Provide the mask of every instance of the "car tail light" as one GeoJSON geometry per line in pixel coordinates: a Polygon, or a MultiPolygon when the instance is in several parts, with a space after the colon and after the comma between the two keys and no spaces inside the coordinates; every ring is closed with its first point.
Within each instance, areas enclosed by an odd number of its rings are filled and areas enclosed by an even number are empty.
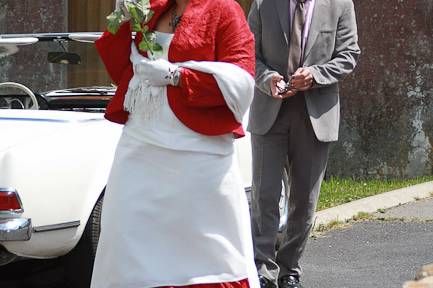
{"type": "Polygon", "coordinates": [[[7,188],[0,188],[0,212],[9,212],[7,211],[16,212],[21,212],[23,211],[20,199],[15,189],[7,188]]]}

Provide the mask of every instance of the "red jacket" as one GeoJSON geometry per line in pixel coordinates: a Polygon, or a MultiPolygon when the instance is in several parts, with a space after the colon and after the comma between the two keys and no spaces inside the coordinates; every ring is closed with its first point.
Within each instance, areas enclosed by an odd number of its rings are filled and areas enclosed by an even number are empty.
{"type": "MultiPolygon", "coordinates": [[[[239,5],[233,0],[190,0],[180,22],[177,27],[169,49],[168,60],[172,62],[183,62],[188,60],[229,62],[242,68],[254,77],[255,61],[254,39],[249,29],[243,12],[239,5]]],[[[232,113],[227,106],[215,80],[212,75],[190,69],[182,68],[181,78],[179,87],[168,86],[167,91],[169,105],[179,120],[192,130],[207,135],[219,135],[232,132],[238,136],[243,136],[244,132],[240,123],[236,121],[232,113]]],[[[125,23],[115,35],[105,32],[101,38],[96,41],[96,46],[99,53],[111,78],[118,87],[115,95],[107,107],[105,116],[108,120],[118,123],[125,124],[128,118],[128,112],[123,110],[123,103],[129,82],[133,74],[132,65],[129,59],[131,51],[130,47],[132,39],[129,23],[125,23]]],[[[150,29],[154,28],[158,19],[174,2],[167,0],[156,0],[151,2],[151,9],[156,13],[148,24],[150,29]]],[[[140,42],[140,37],[136,37],[135,43],[140,42]]]]}

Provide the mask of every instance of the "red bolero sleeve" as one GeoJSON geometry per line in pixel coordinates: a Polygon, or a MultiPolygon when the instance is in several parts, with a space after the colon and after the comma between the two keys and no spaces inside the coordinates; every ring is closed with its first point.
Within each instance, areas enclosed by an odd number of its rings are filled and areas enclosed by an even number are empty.
{"type": "MultiPolygon", "coordinates": [[[[226,62],[237,65],[245,70],[254,77],[255,67],[255,49],[253,37],[248,27],[243,11],[235,1],[226,1],[223,8],[219,7],[221,14],[217,28],[214,42],[215,44],[215,57],[212,61],[226,62]]],[[[189,105],[197,107],[202,107],[225,106],[226,104],[223,97],[213,76],[205,73],[184,68],[181,75],[180,88],[183,90],[181,94],[189,105]]],[[[206,35],[208,38],[212,35],[206,35]]]]}
{"type": "Polygon", "coordinates": [[[124,72],[128,70],[131,65],[129,58],[130,53],[131,55],[131,44],[132,40],[131,31],[129,23],[123,23],[118,32],[114,35],[108,32],[109,31],[104,32],[100,39],[95,42],[96,47],[101,58],[109,75],[115,84],[119,85],[123,76],[124,72]]]}

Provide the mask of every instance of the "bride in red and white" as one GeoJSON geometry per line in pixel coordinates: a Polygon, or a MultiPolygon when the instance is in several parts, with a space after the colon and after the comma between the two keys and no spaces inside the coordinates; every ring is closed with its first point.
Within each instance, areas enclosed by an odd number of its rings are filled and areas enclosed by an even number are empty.
{"type": "MultiPolygon", "coordinates": [[[[106,119],[125,125],[118,146],[104,198],[101,233],[92,278],[91,288],[133,288],[187,286],[213,288],[246,288],[259,286],[254,262],[248,205],[234,154],[234,139],[245,135],[240,122],[253,97],[255,57],[254,41],[241,8],[234,0],[151,0],[151,8],[155,13],[148,25],[155,32],[156,40],[164,49],[161,55],[151,57],[136,48],[141,36],[132,38],[130,24],[126,21],[115,35],[105,32],[96,45],[108,72],[118,88],[106,111],[106,119]]],[[[124,4],[118,0],[117,10],[124,4]]]]}

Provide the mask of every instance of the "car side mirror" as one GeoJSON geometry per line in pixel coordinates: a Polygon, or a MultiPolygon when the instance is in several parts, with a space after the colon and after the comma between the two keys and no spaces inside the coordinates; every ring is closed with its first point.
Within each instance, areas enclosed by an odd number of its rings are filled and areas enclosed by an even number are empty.
{"type": "Polygon", "coordinates": [[[79,55],[75,53],[65,52],[48,52],[48,62],[58,64],[79,64],[81,63],[81,59],[79,55]]]}

